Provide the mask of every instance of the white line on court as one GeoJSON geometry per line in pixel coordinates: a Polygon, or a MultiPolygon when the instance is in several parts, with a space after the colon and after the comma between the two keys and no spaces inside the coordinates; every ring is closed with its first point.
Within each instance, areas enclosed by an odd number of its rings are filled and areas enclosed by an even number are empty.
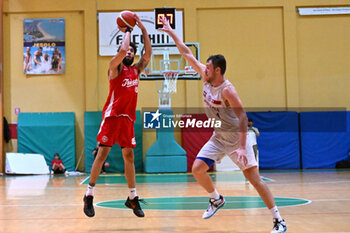
{"type": "MultiPolygon", "coordinates": [[[[312,184],[329,184],[346,183],[350,183],[350,180],[329,181],[315,182],[311,182],[293,183],[276,183],[277,181],[273,179],[262,176],[260,177],[268,180],[265,180],[270,182],[272,182],[267,185],[278,185],[283,186],[281,185],[305,184],[309,185],[312,184]]],[[[158,183],[138,183],[141,184],[178,184],[189,183],[187,182],[183,182],[165,183],[162,182],[158,183]]],[[[244,181],[231,181],[234,182],[236,183],[232,185],[237,185],[239,184],[246,183],[246,180],[242,180],[244,181]]],[[[100,185],[108,185],[112,186],[116,185],[120,185],[122,183],[115,183],[111,184],[97,184],[100,185]]],[[[84,182],[89,179],[90,176],[89,176],[79,183],[82,185],[83,185],[84,182]]],[[[216,181],[216,183],[225,183],[230,182],[230,181],[216,181]]],[[[197,183],[195,182],[189,182],[192,183],[197,183]]]]}
{"type": "Polygon", "coordinates": [[[91,177],[90,176],[86,177],[83,181],[80,182],[81,185],[87,180],[91,177]]]}

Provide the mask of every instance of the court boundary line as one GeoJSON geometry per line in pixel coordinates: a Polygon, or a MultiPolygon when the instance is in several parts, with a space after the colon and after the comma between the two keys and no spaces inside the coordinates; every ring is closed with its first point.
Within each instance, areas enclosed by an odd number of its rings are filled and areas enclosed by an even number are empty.
{"type": "Polygon", "coordinates": [[[80,185],[83,185],[84,182],[90,178],[90,175],[88,175],[84,180],[80,182],[80,185]]]}

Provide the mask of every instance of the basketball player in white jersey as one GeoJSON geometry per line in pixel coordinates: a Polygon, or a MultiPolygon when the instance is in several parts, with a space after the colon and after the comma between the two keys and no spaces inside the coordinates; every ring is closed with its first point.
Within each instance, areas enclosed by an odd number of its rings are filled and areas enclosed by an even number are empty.
{"type": "Polygon", "coordinates": [[[220,55],[209,56],[206,65],[202,64],[195,58],[190,50],[176,34],[169,24],[167,18],[162,19],[163,26],[160,30],[166,32],[172,37],[176,44],[178,49],[182,55],[194,69],[202,78],[204,84],[203,89],[203,98],[206,114],[210,118],[222,121],[221,128],[215,128],[212,136],[200,151],[193,165],[192,170],[194,176],[200,185],[208,192],[210,197],[208,209],[203,213],[203,219],[207,219],[213,216],[225,203],[224,197],[218,193],[207,171],[212,164],[218,161],[227,154],[237,165],[242,170],[244,175],[255,188],[270,211],[273,218],[274,227],[271,233],[284,233],[287,229],[286,224],[280,215],[274,200],[273,196],[265,182],[261,179],[252,147],[246,139],[247,129],[247,118],[246,113],[237,92],[234,87],[224,76],[226,68],[226,62],[224,56],[220,55]]]}

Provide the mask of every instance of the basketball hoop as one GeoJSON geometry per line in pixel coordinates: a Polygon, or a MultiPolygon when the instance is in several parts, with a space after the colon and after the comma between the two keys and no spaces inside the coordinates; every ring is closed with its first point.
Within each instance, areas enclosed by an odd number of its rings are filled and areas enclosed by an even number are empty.
{"type": "Polygon", "coordinates": [[[170,93],[176,93],[177,89],[177,81],[179,74],[179,72],[175,71],[164,71],[163,74],[164,80],[164,84],[165,90],[163,91],[170,93]]]}
{"type": "Polygon", "coordinates": [[[179,71],[172,71],[168,70],[162,72],[164,78],[165,79],[161,81],[161,85],[159,87],[157,81],[157,88],[159,95],[159,107],[164,108],[171,108],[171,94],[176,93],[177,85],[177,80],[179,75],[179,71]]]}

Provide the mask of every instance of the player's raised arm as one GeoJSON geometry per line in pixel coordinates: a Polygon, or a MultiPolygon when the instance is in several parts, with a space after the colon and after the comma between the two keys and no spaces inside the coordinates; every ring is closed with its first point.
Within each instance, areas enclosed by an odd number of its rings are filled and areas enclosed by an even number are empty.
{"type": "Polygon", "coordinates": [[[151,43],[146,29],[145,27],[138,16],[135,13],[136,22],[138,27],[141,29],[144,40],[145,53],[144,53],[140,59],[140,60],[136,65],[138,69],[139,73],[143,71],[146,67],[149,62],[151,57],[152,51],[151,43]]]}
{"type": "Polygon", "coordinates": [[[237,153],[238,157],[238,160],[241,160],[242,164],[246,165],[247,164],[246,151],[246,140],[248,119],[244,108],[240,99],[237,92],[233,86],[228,86],[223,89],[222,93],[222,97],[227,101],[229,105],[233,110],[235,114],[239,120],[239,148],[232,153],[237,153]]]}
{"type": "Polygon", "coordinates": [[[114,74],[112,75],[115,76],[119,74],[119,70],[118,68],[119,66],[122,62],[126,55],[129,48],[130,43],[131,29],[129,28],[121,28],[118,24],[118,28],[125,33],[122,43],[117,53],[110,61],[109,67],[110,71],[114,74]]]}
{"type": "Polygon", "coordinates": [[[171,27],[166,17],[163,17],[161,20],[163,24],[163,28],[158,29],[169,34],[173,39],[177,47],[181,54],[188,62],[194,69],[195,71],[203,77],[205,77],[205,70],[206,66],[198,61],[193,55],[191,51],[184,43],[176,34],[174,30],[171,27]]]}

